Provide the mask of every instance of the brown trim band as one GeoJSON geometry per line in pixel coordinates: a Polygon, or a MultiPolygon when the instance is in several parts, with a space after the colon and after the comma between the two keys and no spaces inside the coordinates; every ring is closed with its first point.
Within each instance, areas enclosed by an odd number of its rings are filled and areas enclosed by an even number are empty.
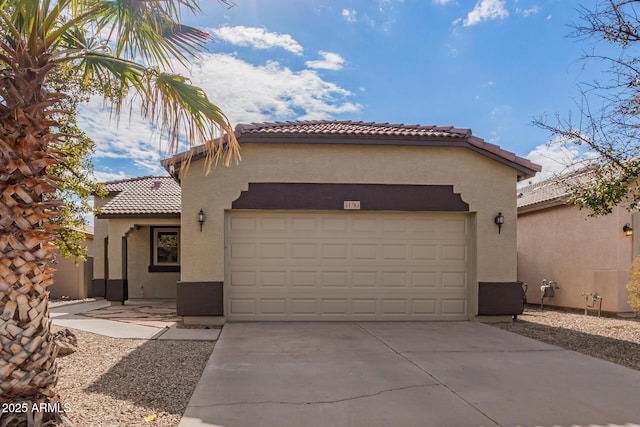
{"type": "Polygon", "coordinates": [[[232,209],[298,210],[345,210],[345,201],[358,201],[360,206],[358,210],[369,211],[387,210],[394,211],[454,211],[465,212],[469,211],[469,205],[463,201],[459,194],[454,193],[452,185],[341,184],[283,183],[249,183],[248,191],[243,191],[238,199],[232,203],[232,209]]]}
{"type": "Polygon", "coordinates": [[[96,218],[101,219],[117,218],[118,219],[131,219],[138,218],[145,219],[143,218],[163,219],[167,219],[180,218],[180,213],[147,213],[127,214],[102,213],[96,216],[96,218]]]}
{"type": "Polygon", "coordinates": [[[90,291],[88,296],[91,297],[105,297],[106,289],[106,279],[99,278],[95,278],[91,280],[91,286],[90,291]]]}
{"type": "Polygon", "coordinates": [[[124,303],[124,301],[128,300],[128,279],[107,279],[106,284],[105,299],[109,301],[119,301],[124,303]]]}
{"type": "Polygon", "coordinates": [[[178,316],[220,316],[224,315],[223,287],[223,282],[191,282],[177,281],[176,309],[178,316]]]}

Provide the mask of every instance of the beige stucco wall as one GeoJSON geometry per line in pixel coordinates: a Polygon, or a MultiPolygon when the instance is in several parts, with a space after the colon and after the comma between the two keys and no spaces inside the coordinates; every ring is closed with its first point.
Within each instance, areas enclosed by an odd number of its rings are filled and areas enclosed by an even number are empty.
{"type": "Polygon", "coordinates": [[[86,298],[88,295],[91,277],[89,277],[93,260],[93,236],[88,236],[84,244],[87,248],[86,256],[88,260],[76,262],[75,257],[65,258],[57,251],[55,257],[55,262],[54,267],[56,271],[53,276],[53,283],[49,288],[51,298],[69,297],[70,298],[86,298]]]}
{"type": "Polygon", "coordinates": [[[227,168],[220,166],[205,177],[201,161],[195,161],[181,181],[182,193],[181,237],[182,241],[182,281],[224,281],[224,226],[225,210],[231,209],[231,205],[248,187],[248,183],[277,182],[402,184],[425,185],[454,185],[454,191],[461,194],[462,200],[469,204],[471,215],[471,224],[476,236],[476,246],[472,248],[473,271],[469,278],[471,315],[476,314],[477,281],[513,281],[517,279],[516,258],[516,170],[465,148],[441,147],[392,147],[388,146],[288,144],[263,143],[259,144],[244,144],[241,151],[242,159],[239,165],[227,168]],[[500,235],[493,219],[501,211],[506,218],[500,235]],[[201,233],[196,215],[201,208],[208,216],[201,233]]]}
{"type": "MultiPolygon", "coordinates": [[[[141,298],[176,298],[176,283],[179,279],[181,273],[173,272],[148,272],[150,261],[150,226],[180,226],[180,218],[114,218],[104,219],[96,218],[94,222],[94,237],[95,241],[94,254],[94,279],[105,279],[104,264],[104,239],[108,237],[108,279],[123,279],[122,256],[122,237],[127,235],[128,265],[127,273],[129,286],[128,290],[130,299],[141,298]]],[[[99,206],[104,204],[105,200],[96,200],[95,203],[99,206]]]]}
{"type": "Polygon", "coordinates": [[[176,284],[180,277],[180,272],[148,272],[151,256],[150,252],[152,247],[150,245],[151,233],[149,226],[140,226],[128,235],[128,290],[130,299],[140,298],[145,299],[151,298],[155,299],[160,298],[176,298],[176,284]]]}
{"type": "Polygon", "coordinates": [[[622,231],[623,224],[632,222],[632,215],[624,209],[616,208],[613,213],[604,217],[589,218],[586,211],[581,211],[572,206],[564,205],[522,214],[518,218],[518,278],[528,284],[529,288],[527,295],[528,302],[540,304],[540,285],[543,278],[556,281],[559,287],[553,299],[545,299],[545,304],[574,308],[585,308],[585,299],[581,293],[596,293],[603,297],[602,310],[612,312],[628,312],[633,310],[627,305],[627,292],[625,287],[628,280],[628,272],[632,259],[633,240],[640,238],[640,234],[629,238],[622,231]]]}

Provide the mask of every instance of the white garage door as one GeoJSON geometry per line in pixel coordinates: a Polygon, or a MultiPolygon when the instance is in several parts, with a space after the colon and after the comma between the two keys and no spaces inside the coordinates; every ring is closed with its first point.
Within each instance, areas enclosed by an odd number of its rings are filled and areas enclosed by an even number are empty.
{"type": "Polygon", "coordinates": [[[466,214],[365,212],[234,211],[226,214],[226,255],[225,310],[228,320],[467,320],[467,307],[469,255],[469,220],[466,214]]]}

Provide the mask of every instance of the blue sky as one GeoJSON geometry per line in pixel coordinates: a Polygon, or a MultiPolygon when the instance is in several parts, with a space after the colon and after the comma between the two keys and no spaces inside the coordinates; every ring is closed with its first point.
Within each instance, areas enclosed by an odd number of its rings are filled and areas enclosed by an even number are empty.
{"type": "MultiPolygon", "coordinates": [[[[188,69],[178,70],[191,77],[228,116],[233,124],[276,120],[333,119],[431,125],[471,128],[475,135],[543,165],[547,173],[557,171],[576,154],[548,144],[550,136],[530,123],[547,114],[551,120],[556,113],[566,116],[575,106],[579,83],[603,78],[595,67],[583,67],[580,57],[594,46],[590,41],[569,37],[572,31],[570,24],[579,20],[576,2],[561,0],[235,0],[235,6],[227,10],[214,0],[204,0],[202,16],[184,16],[185,23],[206,29],[214,38],[206,53],[188,69]]],[[[116,127],[98,99],[81,108],[80,124],[98,145],[94,159],[97,179],[104,180],[164,173],[158,162],[166,156],[165,146],[150,126],[138,117],[122,118],[116,127]]]]}

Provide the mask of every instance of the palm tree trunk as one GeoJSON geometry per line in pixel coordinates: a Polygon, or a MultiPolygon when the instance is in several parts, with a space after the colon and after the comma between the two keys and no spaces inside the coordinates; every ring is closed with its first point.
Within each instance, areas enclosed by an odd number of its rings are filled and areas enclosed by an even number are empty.
{"type": "Polygon", "coordinates": [[[57,397],[54,387],[57,381],[56,350],[51,337],[47,287],[52,283],[53,233],[50,219],[55,216],[55,178],[47,174],[47,166],[58,163],[59,155],[55,149],[60,136],[50,131],[55,122],[48,118],[48,110],[60,97],[42,90],[45,74],[53,67],[43,58],[34,62],[18,43],[11,55],[13,69],[11,73],[0,73],[0,90],[6,103],[0,105],[0,369],[0,402],[21,403],[16,414],[2,414],[0,425],[40,425],[48,415],[42,411],[21,414],[23,408],[33,409],[33,403],[56,401],[57,397]]]}

